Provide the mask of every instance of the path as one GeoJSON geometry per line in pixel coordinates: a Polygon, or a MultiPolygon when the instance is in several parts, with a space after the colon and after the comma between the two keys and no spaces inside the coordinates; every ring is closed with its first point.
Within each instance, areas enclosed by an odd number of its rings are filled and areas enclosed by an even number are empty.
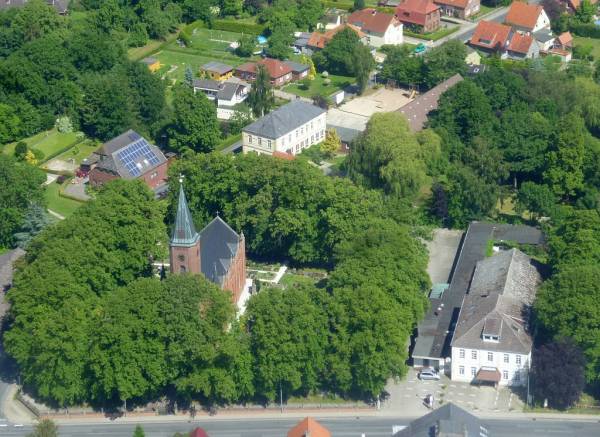
{"type": "Polygon", "coordinates": [[[276,89],[275,91],[274,89],[274,95],[279,98],[291,101],[299,99],[300,100],[311,104],[314,102],[310,99],[305,97],[298,96],[294,94],[290,93],[280,90],[276,89]]]}
{"type": "Polygon", "coordinates": [[[56,212],[49,209],[48,208],[48,213],[57,218],[64,221],[65,217],[57,213],[56,212]]]}

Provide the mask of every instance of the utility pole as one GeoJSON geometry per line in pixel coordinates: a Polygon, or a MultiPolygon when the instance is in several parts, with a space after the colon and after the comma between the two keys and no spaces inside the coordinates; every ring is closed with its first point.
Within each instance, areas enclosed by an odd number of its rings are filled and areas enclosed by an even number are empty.
{"type": "Polygon", "coordinates": [[[282,394],[282,384],[280,381],[280,405],[281,413],[283,413],[283,409],[282,394]]]}

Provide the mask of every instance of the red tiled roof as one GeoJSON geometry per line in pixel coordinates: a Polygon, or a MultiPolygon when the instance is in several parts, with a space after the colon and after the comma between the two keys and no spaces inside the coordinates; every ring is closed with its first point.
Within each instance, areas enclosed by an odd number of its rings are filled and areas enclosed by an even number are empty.
{"type": "Polygon", "coordinates": [[[573,40],[573,38],[570,32],[564,32],[558,36],[558,42],[563,46],[568,46],[572,44],[573,40]]]}
{"type": "Polygon", "coordinates": [[[493,50],[497,50],[505,46],[511,31],[511,27],[495,22],[483,20],[479,22],[469,43],[474,46],[480,47],[493,50]]]}
{"type": "Polygon", "coordinates": [[[438,4],[453,6],[453,7],[461,9],[465,9],[467,6],[469,2],[469,0],[435,0],[435,3],[438,4]]]}
{"type": "Polygon", "coordinates": [[[276,59],[269,58],[265,58],[260,60],[256,62],[252,62],[246,63],[237,67],[236,66],[236,70],[250,73],[256,73],[256,69],[259,64],[265,66],[266,69],[271,79],[276,79],[292,72],[291,68],[283,62],[276,59]]]}
{"type": "Polygon", "coordinates": [[[303,437],[307,436],[314,437],[331,437],[331,433],[329,431],[313,418],[307,417],[300,422],[287,433],[287,437],[303,437]]]}
{"type": "Polygon", "coordinates": [[[523,54],[527,54],[531,46],[534,41],[533,37],[530,35],[523,35],[517,32],[515,32],[512,37],[508,46],[508,50],[519,53],[523,54]]]}
{"type": "Polygon", "coordinates": [[[542,6],[530,4],[518,1],[514,1],[511,5],[505,19],[505,23],[511,25],[533,30],[539,17],[543,10],[542,6]]]}
{"type": "Polygon", "coordinates": [[[322,49],[326,46],[337,33],[347,28],[352,29],[360,38],[364,38],[365,34],[361,30],[355,26],[350,24],[343,24],[338,26],[323,33],[317,32],[313,32],[310,37],[307,43],[307,47],[312,47],[322,49]]]}
{"type": "Polygon", "coordinates": [[[276,151],[272,153],[272,155],[273,157],[289,161],[293,161],[295,159],[294,155],[289,154],[289,153],[277,151],[276,151]]]}
{"type": "Polygon", "coordinates": [[[426,16],[434,12],[439,9],[439,6],[435,5],[432,0],[406,0],[396,8],[396,17],[402,22],[424,26],[426,22],[426,16]]]}
{"type": "Polygon", "coordinates": [[[394,15],[379,12],[371,8],[356,11],[348,17],[348,23],[349,23],[358,27],[364,31],[379,33],[385,33],[391,24],[392,25],[395,19],[394,15]]]}

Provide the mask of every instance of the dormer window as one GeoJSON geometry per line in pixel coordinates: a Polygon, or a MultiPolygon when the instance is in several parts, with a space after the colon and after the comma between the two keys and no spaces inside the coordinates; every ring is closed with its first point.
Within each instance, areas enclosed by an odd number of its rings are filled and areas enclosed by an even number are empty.
{"type": "Polygon", "coordinates": [[[485,319],[482,333],[482,337],[483,341],[494,342],[499,342],[500,338],[500,335],[502,327],[502,319],[495,317],[489,317],[485,319]]]}
{"type": "Polygon", "coordinates": [[[495,335],[485,335],[484,333],[483,338],[483,340],[486,341],[495,342],[499,342],[499,336],[495,335]]]}

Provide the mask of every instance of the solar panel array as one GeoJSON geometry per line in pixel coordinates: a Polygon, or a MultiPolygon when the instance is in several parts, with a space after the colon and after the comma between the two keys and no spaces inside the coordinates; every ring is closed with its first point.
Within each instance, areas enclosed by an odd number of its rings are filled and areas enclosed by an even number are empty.
{"type": "Polygon", "coordinates": [[[117,153],[117,157],[125,169],[134,177],[139,176],[144,166],[149,167],[159,164],[159,159],[152,150],[148,142],[143,138],[141,138],[127,146],[117,153]]]}

